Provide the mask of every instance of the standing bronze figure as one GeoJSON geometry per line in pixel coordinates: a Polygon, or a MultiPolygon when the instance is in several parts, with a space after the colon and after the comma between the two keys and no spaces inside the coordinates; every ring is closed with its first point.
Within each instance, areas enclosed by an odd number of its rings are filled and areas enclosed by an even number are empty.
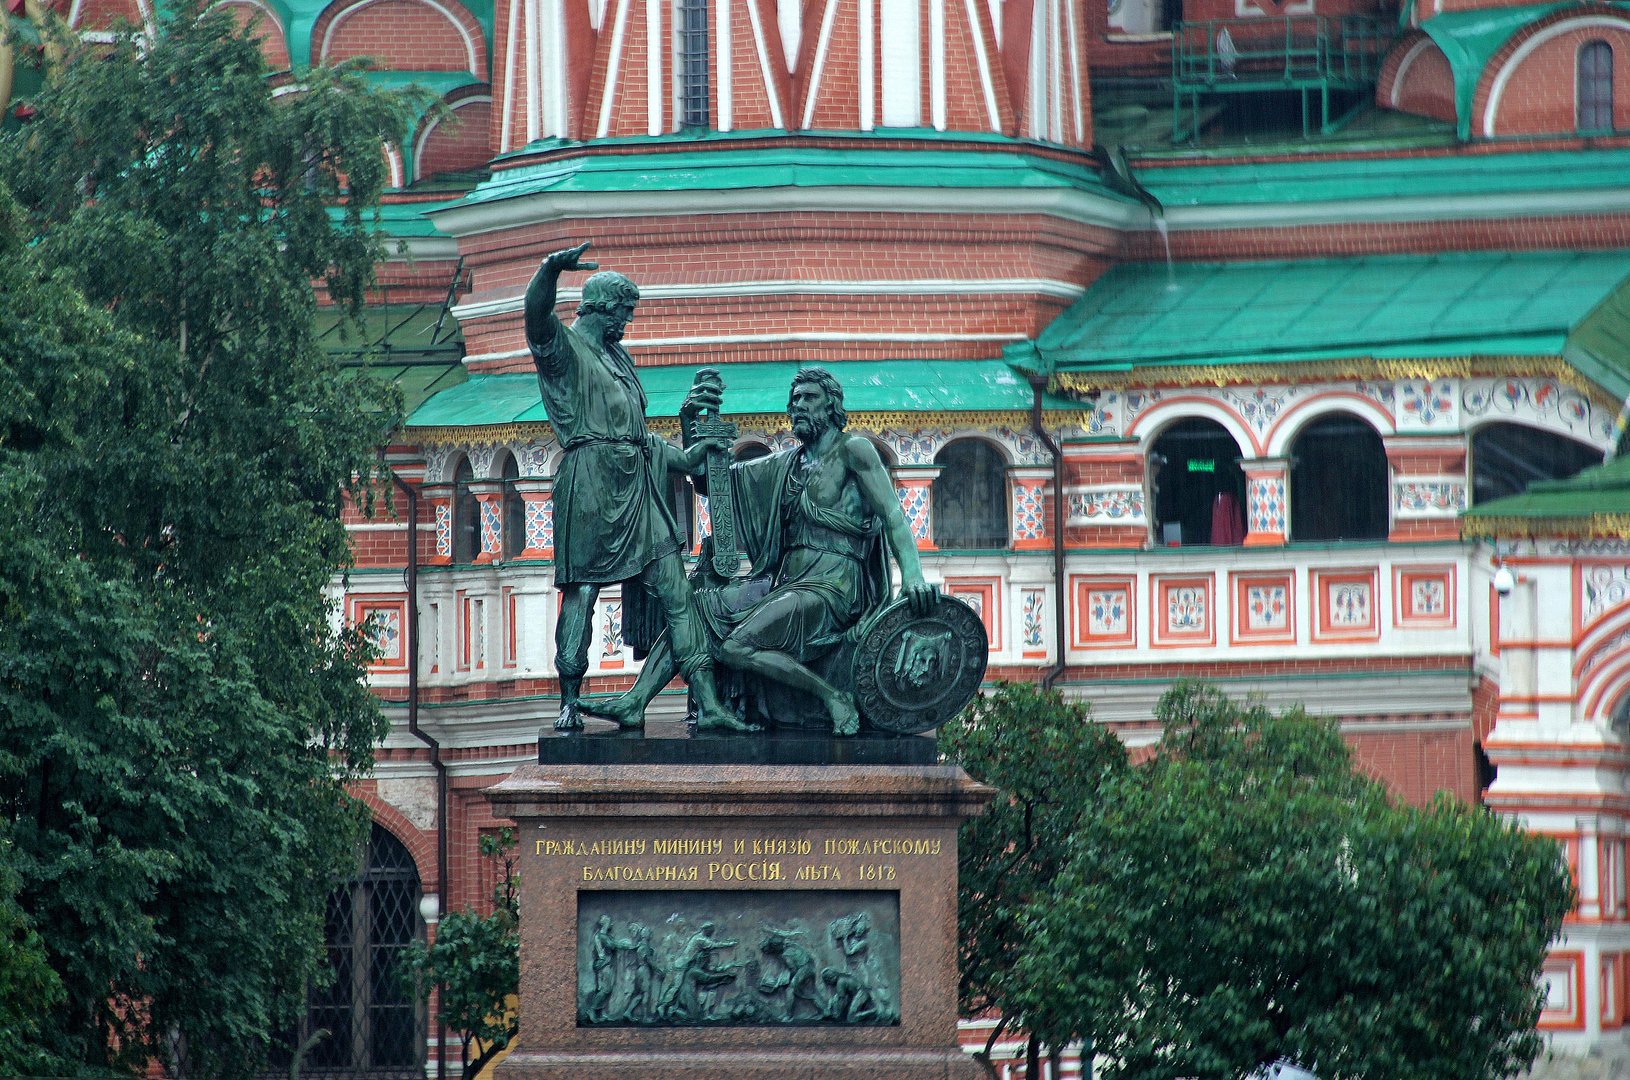
{"type": "MultiPolygon", "coordinates": [[[[773,712],[781,723],[807,727],[815,718],[837,735],[855,735],[861,725],[853,666],[856,630],[883,613],[890,599],[888,553],[901,571],[904,616],[928,617],[944,599],[924,579],[914,539],[876,448],[865,437],[848,433],[841,384],[822,367],[800,370],[792,380],[787,415],[798,446],[763,458],[734,464],[728,471],[736,514],[736,533],[752,566],[749,577],[723,580],[705,559],[697,572],[696,608],[719,664],[771,695],[794,691],[794,700],[752,710],[760,716],[773,712]]],[[[605,711],[622,725],[638,725],[646,705],[679,668],[674,656],[658,641],[635,687],[605,711]]],[[[724,388],[718,372],[706,368],[698,374],[686,407],[716,409],[724,388]]],[[[983,630],[977,632],[978,670],[971,673],[973,691],[983,670],[983,630]]],[[[976,616],[949,601],[977,625],[976,616]]],[[[692,480],[701,488],[706,481],[695,472],[692,480]]]]}
{"type": "Polygon", "coordinates": [[[701,727],[741,727],[740,721],[720,705],[711,674],[712,658],[691,609],[691,590],[681,556],[683,544],[664,492],[669,471],[698,474],[713,444],[702,440],[682,451],[646,430],[646,398],[621,339],[639,303],[638,288],[622,274],[602,271],[586,279],[576,321],[568,328],[554,315],[558,278],[564,272],[599,268],[581,258],[589,243],[546,256],[527,289],[524,308],[526,334],[548,418],[564,451],[555,482],[555,583],[563,598],[556,635],[556,663],[562,689],[557,731],[582,727],[581,682],[587,671],[593,609],[602,586],[623,584],[626,635],[638,650],[655,637],[654,624],[665,620],[676,665],[698,698],[701,727]]]}

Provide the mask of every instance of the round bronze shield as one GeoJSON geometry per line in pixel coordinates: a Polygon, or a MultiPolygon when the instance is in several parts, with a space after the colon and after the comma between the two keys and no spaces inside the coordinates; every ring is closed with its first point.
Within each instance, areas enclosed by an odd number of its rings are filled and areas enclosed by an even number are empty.
{"type": "Polygon", "coordinates": [[[979,616],[965,603],[941,594],[929,616],[916,616],[904,598],[892,601],[860,640],[855,651],[855,693],[860,712],[871,729],[900,735],[920,733],[947,722],[973,698],[982,683],[988,656],[988,638],[979,616]]]}

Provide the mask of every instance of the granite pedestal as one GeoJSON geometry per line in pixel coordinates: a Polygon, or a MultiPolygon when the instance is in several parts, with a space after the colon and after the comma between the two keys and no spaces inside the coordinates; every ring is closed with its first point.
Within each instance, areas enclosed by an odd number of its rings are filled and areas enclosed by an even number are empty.
{"type": "Polygon", "coordinates": [[[934,763],[931,740],[752,736],[665,739],[587,735],[540,739],[540,764],[524,766],[487,792],[496,813],[517,821],[521,858],[521,981],[519,1045],[498,1068],[499,1080],[672,1080],[728,1077],[746,1080],[975,1080],[984,1073],[956,1047],[957,826],[982,810],[993,793],[956,767],[934,763]],[[642,975],[632,935],[695,941],[704,924],[713,941],[733,941],[693,964],[695,979],[680,977],[673,946],[642,975]],[[597,931],[611,950],[592,944],[597,931]]]}

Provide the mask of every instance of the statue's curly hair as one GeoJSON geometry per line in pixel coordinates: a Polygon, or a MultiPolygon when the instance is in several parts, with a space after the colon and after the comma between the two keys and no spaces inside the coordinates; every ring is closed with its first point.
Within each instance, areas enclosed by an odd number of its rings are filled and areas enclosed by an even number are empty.
{"type": "Polygon", "coordinates": [[[639,291],[632,281],[622,274],[614,271],[602,271],[592,275],[584,282],[581,300],[577,309],[579,316],[590,312],[607,313],[622,305],[638,303],[639,291]]]}
{"type": "Polygon", "coordinates": [[[799,385],[805,383],[814,383],[825,392],[829,399],[831,418],[835,428],[841,431],[846,428],[848,415],[844,405],[844,392],[842,386],[831,372],[820,366],[803,367],[794,374],[789,390],[789,409],[791,404],[791,393],[799,385]]]}

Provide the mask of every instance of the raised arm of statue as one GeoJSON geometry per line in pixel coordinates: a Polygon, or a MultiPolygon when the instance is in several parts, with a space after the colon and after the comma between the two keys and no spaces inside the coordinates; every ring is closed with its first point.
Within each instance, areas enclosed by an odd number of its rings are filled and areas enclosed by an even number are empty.
{"type": "Polygon", "coordinates": [[[845,443],[847,463],[871,512],[882,521],[885,534],[900,570],[903,595],[910,599],[917,614],[927,614],[935,604],[936,590],[925,581],[915,540],[884,466],[873,444],[863,436],[850,436],[845,443]]]}
{"type": "Polygon", "coordinates": [[[590,245],[588,241],[575,247],[552,253],[543,260],[528,286],[524,301],[525,332],[528,344],[540,368],[555,358],[558,350],[555,342],[562,326],[554,315],[559,275],[567,270],[593,270],[599,268],[597,263],[580,259],[583,253],[590,245]]]}

